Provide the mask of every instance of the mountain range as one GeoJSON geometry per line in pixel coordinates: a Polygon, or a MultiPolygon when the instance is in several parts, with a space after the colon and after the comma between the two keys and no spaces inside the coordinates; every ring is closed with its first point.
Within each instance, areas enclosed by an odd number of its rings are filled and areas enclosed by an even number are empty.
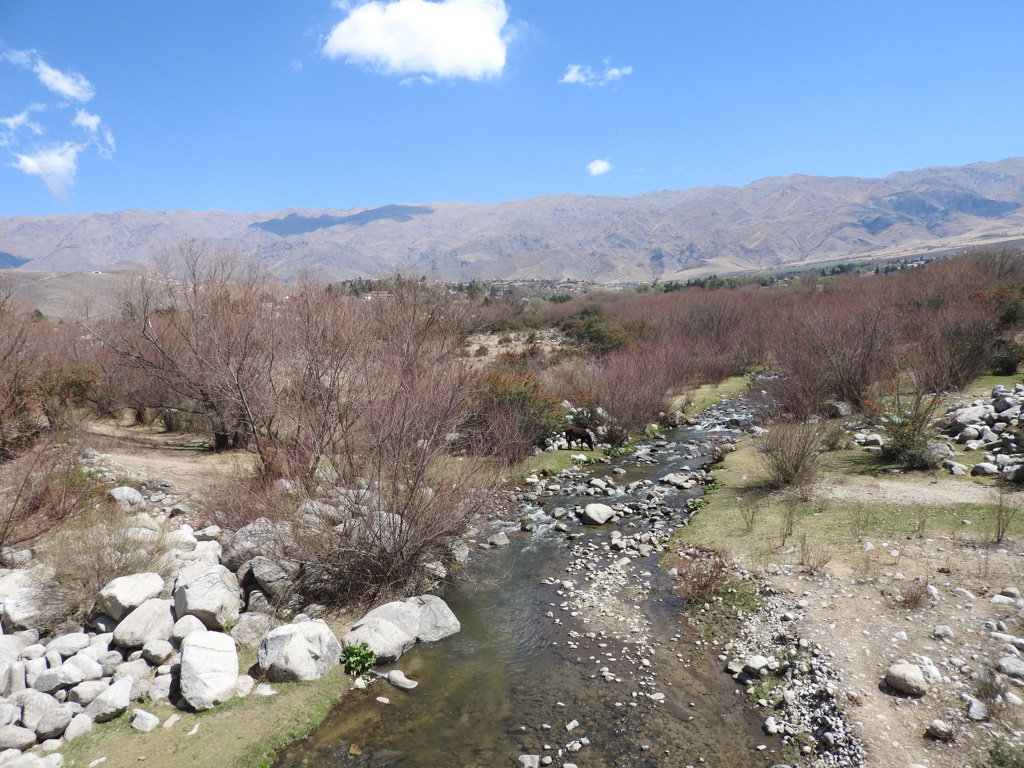
{"type": "Polygon", "coordinates": [[[680,191],[656,191],[629,197],[563,194],[492,204],[462,203],[396,204],[364,209],[290,209],[260,213],[130,210],[79,215],[0,217],[0,268],[54,272],[118,271],[142,266],[158,254],[192,238],[244,254],[256,254],[273,274],[288,281],[304,273],[325,281],[402,272],[455,281],[478,279],[572,279],[604,284],[677,280],[709,275],[768,270],[837,260],[911,256],[1024,238],[1024,157],[955,167],[932,167],[874,179],[796,175],[768,178],[740,187],[701,187],[680,191]]]}

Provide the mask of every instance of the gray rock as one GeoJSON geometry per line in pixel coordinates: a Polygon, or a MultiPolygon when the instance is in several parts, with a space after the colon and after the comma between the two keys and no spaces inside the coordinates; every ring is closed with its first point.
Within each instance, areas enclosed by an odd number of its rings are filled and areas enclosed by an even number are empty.
{"type": "Polygon", "coordinates": [[[91,644],[92,640],[87,634],[79,632],[59,636],[50,641],[46,646],[48,652],[53,651],[59,653],[62,658],[66,659],[74,655],[91,644]]]}
{"type": "Polygon", "coordinates": [[[60,705],[47,711],[39,721],[35,728],[36,736],[41,740],[61,737],[76,713],[70,706],[60,705]]]}
{"type": "Polygon", "coordinates": [[[946,742],[951,741],[955,738],[955,733],[952,726],[946,721],[938,719],[933,719],[925,732],[927,735],[937,740],[946,742]]]}
{"type": "Polygon", "coordinates": [[[113,579],[101,589],[97,602],[97,609],[118,621],[145,602],[160,595],[165,585],[164,579],[158,573],[141,573],[113,579]]]}
{"type": "Polygon", "coordinates": [[[116,670],[124,661],[123,655],[118,651],[114,650],[99,655],[96,660],[101,666],[103,676],[108,676],[113,675],[116,670]]]}
{"type": "Polygon", "coordinates": [[[999,659],[996,666],[997,671],[1004,674],[1019,680],[1024,680],[1024,661],[1012,656],[1006,656],[999,659]]]}
{"type": "Polygon", "coordinates": [[[316,680],[329,672],[340,662],[341,644],[323,620],[310,620],[282,626],[270,631],[260,645],[257,656],[259,666],[265,671],[270,682],[286,682],[316,680]]]}
{"type": "Polygon", "coordinates": [[[142,494],[137,490],[129,486],[121,486],[110,490],[107,494],[107,498],[118,506],[122,511],[127,512],[139,509],[145,508],[146,502],[142,494]]]}
{"type": "Polygon", "coordinates": [[[45,693],[52,694],[59,690],[72,687],[84,681],[85,677],[84,672],[76,665],[66,664],[45,671],[38,676],[33,683],[32,687],[45,693]]]}
{"type": "Polygon", "coordinates": [[[510,545],[510,541],[506,533],[499,531],[499,532],[491,536],[487,540],[487,542],[490,547],[502,547],[510,545]]]}
{"type": "Polygon", "coordinates": [[[41,607],[39,603],[41,591],[36,587],[23,587],[7,597],[3,604],[2,621],[5,632],[12,632],[33,626],[40,615],[41,607]]]}
{"type": "Polygon", "coordinates": [[[933,637],[937,639],[943,639],[941,640],[951,639],[955,636],[951,627],[947,625],[936,625],[933,631],[933,637]]]}
{"type": "Polygon", "coordinates": [[[66,742],[71,742],[91,730],[93,726],[93,722],[92,718],[83,712],[74,716],[64,732],[63,737],[66,742]]]}
{"type": "Polygon", "coordinates": [[[106,679],[98,679],[100,680],[86,681],[70,689],[67,700],[86,706],[110,687],[110,681],[106,679]]]}
{"type": "Polygon", "coordinates": [[[982,462],[975,465],[971,470],[971,476],[978,476],[986,477],[990,476],[996,476],[1000,474],[1000,470],[998,466],[992,463],[986,462],[982,462]]]}
{"type": "Polygon", "coordinates": [[[518,757],[518,761],[522,768],[540,768],[540,755],[524,754],[518,757]]]}
{"type": "Polygon", "coordinates": [[[20,721],[21,715],[21,708],[13,703],[3,700],[0,704],[0,727],[7,725],[16,724],[20,721]]]}
{"type": "Polygon", "coordinates": [[[207,631],[205,625],[198,617],[190,616],[183,616],[176,621],[172,628],[171,639],[179,643],[186,637],[193,632],[200,631],[207,631]]]}
{"type": "Polygon", "coordinates": [[[94,722],[101,723],[116,718],[126,710],[130,703],[132,689],[134,681],[129,676],[112,684],[89,703],[86,707],[85,712],[94,722]]]}
{"type": "Polygon", "coordinates": [[[236,570],[255,556],[264,556],[273,557],[278,549],[281,533],[276,525],[265,517],[261,517],[241,528],[225,540],[221,557],[221,562],[229,568],[236,570]]]}
{"type": "Polygon", "coordinates": [[[752,676],[759,678],[763,676],[769,667],[769,660],[762,655],[756,655],[749,658],[744,664],[743,671],[752,676]]]}
{"type": "Polygon", "coordinates": [[[82,671],[83,680],[87,681],[92,680],[97,680],[103,676],[103,668],[98,661],[91,657],[80,653],[68,659],[67,664],[75,666],[82,671]]]}
{"type": "Polygon", "coordinates": [[[154,671],[152,667],[142,658],[138,658],[120,665],[114,673],[113,678],[114,682],[126,677],[130,677],[137,681],[149,678],[153,675],[154,671]]]}
{"type": "Polygon", "coordinates": [[[241,645],[253,648],[258,648],[266,635],[280,624],[278,620],[271,616],[259,613],[244,613],[230,632],[231,636],[241,645]]]}
{"type": "Polygon", "coordinates": [[[27,689],[11,696],[10,701],[21,708],[21,725],[34,731],[42,717],[51,710],[61,705],[54,697],[32,689],[27,689]]]}
{"type": "Polygon", "coordinates": [[[972,697],[969,701],[966,715],[968,719],[977,722],[986,721],[989,717],[989,711],[987,705],[972,697]]]}
{"type": "Polygon", "coordinates": [[[153,666],[159,666],[167,663],[175,655],[175,649],[169,641],[153,639],[149,641],[143,646],[142,653],[142,657],[153,666]]]}
{"type": "Polygon", "coordinates": [[[234,640],[228,635],[217,632],[194,632],[182,641],[181,656],[180,681],[182,696],[196,710],[208,709],[233,697],[236,689],[239,671],[237,650],[234,640]]]}
{"type": "Polygon", "coordinates": [[[170,637],[174,624],[171,608],[171,601],[153,598],[146,601],[129,613],[114,630],[113,637],[115,644],[125,648],[140,648],[151,640],[166,640],[170,637]]]}
{"type": "Polygon", "coordinates": [[[220,630],[231,626],[238,620],[242,607],[241,591],[234,575],[225,566],[217,565],[208,567],[185,584],[176,588],[174,592],[174,606],[178,616],[193,615],[200,619],[209,630],[220,630]]]}
{"type": "Polygon", "coordinates": [[[381,618],[375,618],[369,615],[361,620],[341,640],[343,647],[347,647],[364,643],[375,653],[378,663],[383,664],[395,661],[415,644],[415,637],[388,620],[381,618]]]}
{"type": "Polygon", "coordinates": [[[24,750],[29,748],[36,743],[36,735],[34,731],[26,728],[12,725],[0,727],[0,749],[13,749],[24,750]]]}
{"type": "Polygon", "coordinates": [[[283,603],[290,597],[293,587],[292,582],[286,571],[273,561],[263,556],[258,556],[249,561],[250,572],[262,591],[267,595],[270,600],[276,603],[283,603]]]}
{"type": "Polygon", "coordinates": [[[160,718],[154,714],[145,711],[140,709],[134,709],[131,724],[131,728],[141,732],[148,733],[157,727],[160,723],[160,718]]]}
{"type": "Polygon", "coordinates": [[[27,641],[22,637],[15,635],[0,635],[0,663],[7,662],[13,662],[22,658],[22,652],[28,645],[27,641]]]}
{"type": "Polygon", "coordinates": [[[593,525],[602,525],[608,522],[611,518],[615,516],[615,512],[610,506],[600,503],[592,503],[585,506],[581,516],[581,520],[584,524],[593,525]]]}
{"type": "Polygon", "coordinates": [[[410,679],[400,670],[396,669],[388,672],[387,677],[388,682],[397,687],[403,689],[412,689],[418,686],[418,682],[410,679]]]}
{"type": "Polygon", "coordinates": [[[920,667],[915,664],[899,663],[889,666],[885,676],[885,682],[895,691],[912,696],[922,696],[926,694],[929,688],[928,684],[920,667]]]}

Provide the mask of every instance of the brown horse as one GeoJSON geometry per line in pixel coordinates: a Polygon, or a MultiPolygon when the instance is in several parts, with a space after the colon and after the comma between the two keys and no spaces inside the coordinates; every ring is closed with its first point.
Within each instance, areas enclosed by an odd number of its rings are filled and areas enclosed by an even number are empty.
{"type": "Polygon", "coordinates": [[[577,427],[570,427],[565,430],[565,438],[571,450],[573,442],[579,442],[581,445],[586,444],[592,452],[594,449],[594,438],[592,434],[589,430],[577,427]]]}

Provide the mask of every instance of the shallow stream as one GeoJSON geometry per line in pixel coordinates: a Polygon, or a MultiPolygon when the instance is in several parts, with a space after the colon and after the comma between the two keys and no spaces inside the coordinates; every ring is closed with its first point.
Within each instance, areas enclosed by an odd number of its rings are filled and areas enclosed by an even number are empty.
{"type": "MultiPolygon", "coordinates": [[[[555,766],[573,764],[584,767],[766,766],[780,761],[772,743],[760,732],[760,721],[723,669],[715,647],[694,645],[699,635],[685,625],[669,579],[658,571],[658,555],[635,557],[622,569],[622,589],[608,605],[609,615],[627,605],[633,615],[628,621],[616,615],[617,625],[587,612],[573,610],[555,580],[570,579],[582,585],[587,574],[577,555],[590,536],[606,541],[613,525],[584,529],[571,515],[563,520],[574,540],[555,528],[551,510],[597,501],[618,504],[637,497],[580,498],[581,484],[571,495],[546,498],[546,509],[533,508],[538,523],[534,532],[508,532],[513,543],[505,548],[476,551],[470,563],[442,595],[461,622],[462,632],[438,643],[417,645],[394,665],[421,683],[414,690],[399,690],[382,679],[345,697],[319,730],[280,754],[276,768],[363,766],[417,768],[519,766],[519,755],[535,755],[555,766]]],[[[689,427],[668,434],[667,443],[595,468],[600,477],[620,466],[628,474],[615,476],[620,486],[638,479],[656,479],[684,465],[694,468],[701,462],[686,457],[681,441],[700,440],[706,433],[689,427]]],[[[672,528],[684,520],[685,499],[697,490],[666,498],[680,510],[668,523],[672,528]]],[[[628,535],[643,530],[647,520],[626,518],[617,527],[628,535]]]]}

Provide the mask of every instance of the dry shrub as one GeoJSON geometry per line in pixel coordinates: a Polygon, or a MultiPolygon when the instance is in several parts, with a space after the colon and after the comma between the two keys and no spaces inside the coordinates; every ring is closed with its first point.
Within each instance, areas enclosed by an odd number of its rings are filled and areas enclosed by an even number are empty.
{"type": "Polygon", "coordinates": [[[99,590],[114,578],[145,572],[155,572],[167,577],[174,561],[169,555],[169,543],[165,534],[131,526],[123,513],[106,505],[78,514],[36,550],[43,567],[36,571],[38,591],[35,604],[40,613],[35,625],[45,634],[59,634],[80,627],[93,612],[99,590]]]}
{"type": "Polygon", "coordinates": [[[906,607],[912,609],[917,609],[923,607],[927,600],[928,596],[928,580],[923,580],[914,579],[898,581],[894,586],[894,593],[898,600],[906,607]]]}
{"type": "Polygon", "coordinates": [[[678,592],[688,604],[704,602],[714,597],[730,579],[730,566],[726,555],[721,551],[705,547],[697,546],[682,552],[676,566],[679,576],[678,592]]]}
{"type": "Polygon", "coordinates": [[[31,539],[49,530],[80,510],[91,508],[102,501],[105,491],[79,464],[80,452],[78,446],[71,442],[57,442],[55,437],[38,444],[6,467],[4,473],[8,488],[0,497],[0,546],[12,546],[31,539]]]}
{"type": "Polygon", "coordinates": [[[806,535],[801,536],[800,547],[800,564],[806,568],[811,574],[820,574],[832,559],[834,555],[834,551],[831,546],[821,542],[809,542],[806,535]]]}
{"type": "Polygon", "coordinates": [[[747,533],[753,533],[755,529],[756,523],[761,514],[767,507],[767,501],[763,495],[756,493],[750,493],[738,499],[742,518],[747,533]]]}
{"type": "Polygon", "coordinates": [[[759,438],[756,445],[761,463],[768,476],[766,484],[770,487],[777,488],[794,485],[803,486],[813,481],[817,475],[822,438],[826,427],[820,422],[808,422],[804,423],[777,423],[771,426],[768,431],[759,438]]]}

